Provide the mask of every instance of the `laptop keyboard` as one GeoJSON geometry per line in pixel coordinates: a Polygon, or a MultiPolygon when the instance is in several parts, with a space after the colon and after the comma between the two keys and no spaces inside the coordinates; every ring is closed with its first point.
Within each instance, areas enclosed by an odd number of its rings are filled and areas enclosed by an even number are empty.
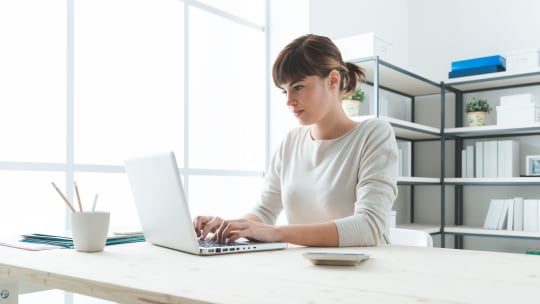
{"type": "Polygon", "coordinates": [[[228,243],[220,243],[216,241],[210,240],[198,240],[200,248],[201,247],[209,248],[214,247],[220,247],[239,246],[246,245],[246,243],[240,243],[236,242],[228,243]]]}

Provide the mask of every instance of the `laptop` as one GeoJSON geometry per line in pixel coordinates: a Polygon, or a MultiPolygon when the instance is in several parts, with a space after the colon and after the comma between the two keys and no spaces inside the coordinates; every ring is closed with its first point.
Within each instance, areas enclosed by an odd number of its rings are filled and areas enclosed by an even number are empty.
{"type": "Polygon", "coordinates": [[[136,207],[145,238],[149,243],[160,246],[198,255],[210,255],[236,253],[252,251],[274,250],[287,248],[287,243],[265,243],[242,240],[226,244],[222,244],[205,240],[199,240],[195,232],[192,219],[180,176],[174,152],[167,152],[130,158],[125,160],[125,167],[136,207]]]}

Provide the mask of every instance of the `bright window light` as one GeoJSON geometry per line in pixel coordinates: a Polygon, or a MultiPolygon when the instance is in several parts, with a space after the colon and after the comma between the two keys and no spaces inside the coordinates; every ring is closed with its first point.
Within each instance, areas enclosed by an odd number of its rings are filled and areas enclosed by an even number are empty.
{"type": "Polygon", "coordinates": [[[85,210],[91,209],[95,194],[99,192],[97,209],[111,212],[111,231],[137,231],[141,228],[123,165],[125,157],[151,152],[171,150],[175,152],[195,214],[208,213],[225,216],[240,215],[249,210],[257,200],[265,164],[266,134],[266,34],[264,30],[265,0],[213,2],[166,0],[1,0],[0,5],[0,84],[0,131],[2,142],[0,153],[0,200],[4,209],[0,212],[1,235],[18,235],[22,233],[54,233],[70,229],[69,211],[50,183],[55,182],[70,200],[77,205],[72,182],[77,181],[85,210]]]}
{"type": "Polygon", "coordinates": [[[66,30],[65,1],[54,0],[48,1],[35,0],[21,1],[12,0],[8,1],[0,1],[0,40],[2,45],[0,49],[0,130],[2,145],[0,152],[0,161],[28,161],[61,162],[65,161],[66,141],[66,30]]]}
{"type": "Polygon", "coordinates": [[[265,68],[264,33],[260,31],[237,24],[215,15],[196,9],[191,9],[189,54],[190,58],[189,89],[190,107],[190,166],[197,168],[256,170],[264,171],[265,114],[265,68]]]}
{"type": "Polygon", "coordinates": [[[0,212],[0,218],[1,228],[0,235],[5,236],[15,236],[26,233],[55,233],[62,232],[65,227],[65,215],[67,211],[67,207],[65,203],[52,186],[50,182],[54,182],[65,194],[66,190],[64,173],[58,172],[11,171],[0,171],[0,183],[2,186],[2,191],[0,191],[0,201],[2,205],[2,212],[0,212]]]}
{"type": "Polygon", "coordinates": [[[179,1],[91,0],[93,1],[77,1],[75,7],[75,146],[74,155],[76,163],[107,164],[121,165],[124,158],[134,153],[138,154],[150,151],[176,150],[179,161],[183,161],[183,75],[184,71],[183,60],[183,4],[179,1]]]}
{"type": "Polygon", "coordinates": [[[238,177],[192,176],[190,179],[190,188],[189,197],[191,216],[204,215],[218,215],[224,218],[237,218],[249,212],[254,206],[260,196],[260,191],[262,188],[262,179],[259,177],[238,177]]]}
{"type": "Polygon", "coordinates": [[[199,0],[200,2],[205,3],[224,11],[228,12],[255,23],[260,24],[264,24],[265,14],[265,0],[229,0],[225,1],[221,0],[199,0]]]}

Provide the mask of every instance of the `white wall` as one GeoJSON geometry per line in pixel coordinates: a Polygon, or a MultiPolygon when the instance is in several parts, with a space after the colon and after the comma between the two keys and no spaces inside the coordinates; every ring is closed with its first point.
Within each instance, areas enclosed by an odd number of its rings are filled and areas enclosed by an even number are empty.
{"type": "Polygon", "coordinates": [[[379,0],[375,1],[365,0],[310,0],[310,19],[309,28],[310,32],[321,35],[327,36],[333,39],[341,38],[361,33],[373,32],[380,38],[393,44],[393,52],[395,59],[393,63],[405,67],[407,66],[408,54],[408,38],[409,8],[408,4],[410,0],[379,0]]]}
{"type": "Polygon", "coordinates": [[[451,62],[456,60],[502,54],[508,51],[532,48],[540,48],[540,19],[537,15],[540,11],[540,1],[534,0],[460,0],[444,1],[422,0],[409,0],[409,64],[419,73],[431,79],[439,81],[447,79],[450,68],[451,62]]]}
{"type": "Polygon", "coordinates": [[[380,37],[392,43],[397,65],[410,69],[419,74],[435,81],[447,80],[451,61],[503,53],[508,51],[532,48],[540,48],[540,19],[538,15],[540,8],[540,0],[455,0],[449,1],[435,0],[382,0],[378,1],[358,0],[310,0],[309,30],[314,33],[328,36],[333,39],[340,38],[366,32],[374,32],[380,37]]]}

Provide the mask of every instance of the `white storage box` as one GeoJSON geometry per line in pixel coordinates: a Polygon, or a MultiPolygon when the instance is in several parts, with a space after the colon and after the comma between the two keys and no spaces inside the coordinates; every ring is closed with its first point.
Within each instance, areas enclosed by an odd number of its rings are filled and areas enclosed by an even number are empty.
{"type": "Polygon", "coordinates": [[[540,67],[540,49],[525,49],[523,50],[509,52],[505,54],[506,62],[506,71],[524,70],[528,70],[535,69],[540,67]]]}
{"type": "Polygon", "coordinates": [[[377,55],[382,59],[393,63],[392,48],[392,44],[376,36],[372,31],[368,33],[365,33],[334,40],[335,44],[340,50],[344,61],[377,55]]]}
{"type": "Polygon", "coordinates": [[[497,125],[514,125],[527,123],[540,122],[540,106],[533,104],[528,105],[518,106],[496,106],[497,116],[497,125]]]}
{"type": "Polygon", "coordinates": [[[540,101],[536,95],[530,93],[527,93],[523,94],[511,95],[505,96],[501,96],[500,99],[500,105],[504,107],[509,106],[528,106],[533,105],[540,106],[540,101]]]}

